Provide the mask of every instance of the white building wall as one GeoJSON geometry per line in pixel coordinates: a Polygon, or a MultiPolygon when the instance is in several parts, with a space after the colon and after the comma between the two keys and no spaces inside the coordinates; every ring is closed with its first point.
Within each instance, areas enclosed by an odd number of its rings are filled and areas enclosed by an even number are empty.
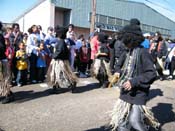
{"type": "Polygon", "coordinates": [[[24,24],[23,19],[24,21],[23,16],[22,18],[17,21],[17,22],[20,26],[20,30],[23,31],[24,31],[24,26],[23,22],[24,24]]]}
{"type": "Polygon", "coordinates": [[[41,3],[25,14],[18,20],[16,22],[20,24],[21,31],[26,32],[27,32],[28,29],[33,25],[41,25],[43,30],[43,32],[47,33],[47,28],[50,26],[54,26],[54,16],[55,6],[52,4],[51,4],[50,0],[46,0],[41,3]]]}

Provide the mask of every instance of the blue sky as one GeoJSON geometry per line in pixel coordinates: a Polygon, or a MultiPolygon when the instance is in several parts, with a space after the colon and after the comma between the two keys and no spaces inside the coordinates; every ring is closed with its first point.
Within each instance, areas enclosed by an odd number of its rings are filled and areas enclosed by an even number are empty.
{"type": "Polygon", "coordinates": [[[0,0],[0,21],[5,22],[11,22],[20,15],[26,10],[30,8],[32,6],[37,2],[40,0],[0,0]]]}
{"type": "MultiPolygon", "coordinates": [[[[0,16],[0,21],[5,22],[11,22],[21,14],[27,9],[28,9],[39,1],[41,0],[0,0],[1,11],[0,16]]],[[[161,13],[174,21],[175,21],[175,0],[129,0],[132,1],[142,2],[158,11],[161,13]]]]}

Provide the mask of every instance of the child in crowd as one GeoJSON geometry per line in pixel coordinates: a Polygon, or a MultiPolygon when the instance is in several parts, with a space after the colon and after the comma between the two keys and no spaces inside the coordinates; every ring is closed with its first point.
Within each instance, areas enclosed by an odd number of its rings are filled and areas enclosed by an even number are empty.
{"type": "Polygon", "coordinates": [[[26,46],[27,44],[27,40],[28,36],[27,33],[24,33],[23,38],[23,42],[26,46]]]}
{"type": "Polygon", "coordinates": [[[80,62],[80,76],[78,77],[85,78],[87,77],[85,73],[86,73],[87,66],[90,59],[90,55],[91,51],[90,48],[87,47],[87,43],[86,43],[85,39],[82,39],[82,47],[80,47],[80,52],[79,56],[80,62]]]}
{"type": "Polygon", "coordinates": [[[5,36],[5,40],[6,48],[5,54],[8,61],[8,64],[11,70],[12,70],[12,65],[13,67],[12,62],[12,61],[14,57],[15,52],[14,51],[13,47],[11,46],[10,41],[8,37],[9,36],[5,36]]]}
{"type": "Polygon", "coordinates": [[[44,81],[45,77],[46,63],[46,56],[47,54],[45,50],[44,49],[44,42],[41,42],[39,46],[40,51],[39,49],[37,52],[37,66],[36,64],[37,68],[37,80],[39,83],[44,81]]]}
{"type": "Polygon", "coordinates": [[[25,50],[25,45],[22,41],[19,45],[19,50],[17,50],[16,54],[17,64],[16,66],[18,71],[17,76],[16,83],[17,81],[17,86],[19,86],[19,87],[25,84],[26,84],[27,76],[27,66],[28,68],[27,61],[28,58],[25,50]]]}
{"type": "Polygon", "coordinates": [[[5,38],[9,37],[7,38],[9,38],[11,33],[12,33],[12,28],[8,27],[7,26],[5,34],[5,38]]]}

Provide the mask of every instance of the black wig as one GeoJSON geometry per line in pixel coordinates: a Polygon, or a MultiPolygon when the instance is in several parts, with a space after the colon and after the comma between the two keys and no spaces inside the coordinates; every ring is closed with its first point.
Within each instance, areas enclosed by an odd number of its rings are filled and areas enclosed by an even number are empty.
{"type": "Polygon", "coordinates": [[[66,37],[67,28],[63,27],[60,27],[58,24],[55,28],[56,37],[58,37],[62,39],[65,39],[66,37]]]}
{"type": "Polygon", "coordinates": [[[103,32],[99,32],[101,33],[98,33],[98,39],[97,37],[98,41],[100,41],[102,43],[107,43],[108,41],[108,37],[110,37],[103,32]]]}
{"type": "Polygon", "coordinates": [[[132,46],[132,47],[136,47],[140,45],[144,40],[144,38],[142,34],[142,32],[139,26],[138,25],[134,25],[130,24],[130,25],[125,26],[120,32],[122,42],[127,46],[129,44],[133,45],[132,46]]]}

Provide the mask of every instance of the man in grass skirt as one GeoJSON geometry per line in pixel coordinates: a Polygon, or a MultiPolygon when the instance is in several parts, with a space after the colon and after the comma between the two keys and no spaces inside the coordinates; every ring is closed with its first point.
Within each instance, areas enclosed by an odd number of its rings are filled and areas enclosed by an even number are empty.
{"type": "Polygon", "coordinates": [[[135,24],[131,24],[126,26],[121,30],[122,37],[122,41],[128,49],[128,51],[124,56],[120,57],[118,64],[116,66],[116,75],[120,75],[120,79],[118,80],[117,85],[120,89],[120,96],[115,105],[112,114],[111,125],[114,131],[148,131],[150,126],[154,127],[154,128],[158,129],[160,125],[158,121],[154,118],[153,113],[145,106],[147,97],[149,93],[150,84],[152,84],[156,77],[156,72],[150,55],[146,49],[145,49],[140,45],[144,39],[141,30],[139,26],[135,24]]]}
{"type": "Polygon", "coordinates": [[[8,61],[5,55],[6,45],[5,47],[5,42],[2,31],[2,24],[0,21],[0,97],[6,97],[2,100],[2,104],[5,104],[10,102],[14,100],[13,94],[10,89],[11,87],[11,80],[10,65],[8,65],[8,61]]]}
{"type": "Polygon", "coordinates": [[[72,72],[69,61],[69,53],[70,53],[68,49],[64,39],[65,39],[66,35],[66,29],[62,27],[57,26],[56,28],[55,26],[55,31],[57,39],[57,42],[54,48],[54,52],[52,58],[52,60],[49,67],[47,75],[48,79],[48,83],[53,87],[53,93],[56,93],[57,88],[70,88],[72,92],[73,92],[76,86],[77,80],[77,79],[76,75],[72,72]]]}

